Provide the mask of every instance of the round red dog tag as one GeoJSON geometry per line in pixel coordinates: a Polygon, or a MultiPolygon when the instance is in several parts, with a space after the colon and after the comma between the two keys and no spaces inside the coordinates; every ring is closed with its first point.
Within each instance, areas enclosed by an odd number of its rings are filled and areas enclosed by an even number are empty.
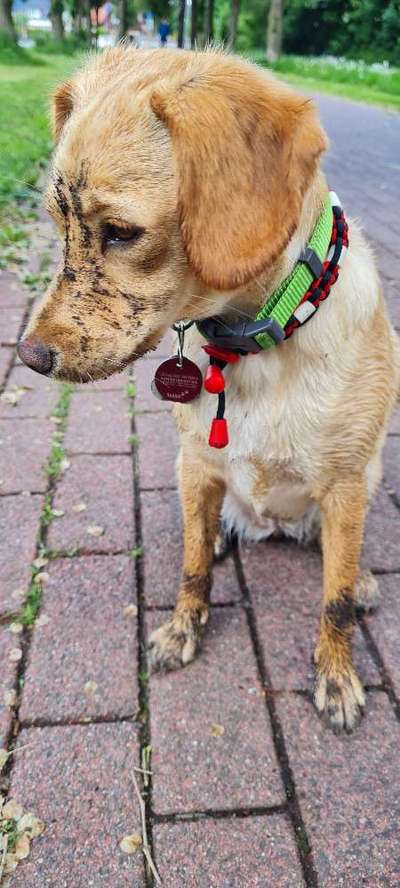
{"type": "Polygon", "coordinates": [[[161,364],[157,369],[152,385],[153,393],[165,400],[175,402],[186,403],[191,401],[198,397],[202,388],[202,375],[200,370],[195,363],[184,357],[181,359],[181,366],[178,361],[178,357],[174,356],[161,364]]]}

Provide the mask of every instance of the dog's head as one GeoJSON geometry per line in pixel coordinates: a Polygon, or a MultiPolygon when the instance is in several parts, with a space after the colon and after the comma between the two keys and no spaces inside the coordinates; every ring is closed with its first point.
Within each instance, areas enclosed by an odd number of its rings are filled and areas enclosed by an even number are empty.
{"type": "Polygon", "coordinates": [[[271,267],[286,246],[297,225],[304,194],[315,174],[318,159],[327,144],[311,104],[251,65],[223,54],[117,48],[94,59],[72,79],[55,90],[53,116],[56,148],[46,202],[64,243],[63,261],[53,282],[34,315],[19,348],[21,359],[40,372],[75,381],[107,376],[155,346],[169,325],[182,317],[204,317],[218,310],[232,294],[271,267]]]}

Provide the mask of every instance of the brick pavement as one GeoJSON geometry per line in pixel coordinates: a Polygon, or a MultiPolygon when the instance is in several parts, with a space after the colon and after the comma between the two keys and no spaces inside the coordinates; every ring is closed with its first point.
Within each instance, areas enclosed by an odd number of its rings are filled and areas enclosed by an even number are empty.
{"type": "MultiPolygon", "coordinates": [[[[136,397],[127,373],[73,392],[68,401],[56,387],[18,365],[13,347],[30,311],[30,298],[12,273],[0,273],[0,382],[7,394],[23,391],[16,405],[0,400],[0,747],[22,747],[8,762],[1,778],[3,788],[45,821],[46,828],[10,881],[15,888],[143,887],[152,885],[140,853],[129,857],[119,849],[119,839],[141,827],[131,776],[149,744],[152,748],[152,778],[145,795],[147,824],[156,863],[167,888],[298,888],[302,886],[397,886],[400,866],[398,761],[400,704],[399,638],[400,634],[400,410],[396,411],[387,445],[384,482],[368,519],[363,562],[378,574],[383,600],[379,612],[360,621],[355,640],[355,659],[367,688],[368,712],[355,736],[337,738],[323,729],[311,705],[311,653],[319,616],[321,576],[320,557],[289,544],[265,543],[230,555],[216,567],[212,614],[201,659],[182,672],[148,679],[145,646],[147,634],[172,608],[180,569],[181,533],[175,474],[176,435],[166,406],[152,397],[149,387],[157,357],[144,358],[135,368],[136,397]],[[30,586],[31,618],[21,634],[12,631],[30,582],[32,561],[45,554],[47,562],[33,568],[43,575],[30,586]],[[54,433],[63,444],[57,463],[54,433]],[[14,707],[6,703],[12,690],[18,693],[14,707]],[[42,590],[40,610],[36,607],[38,589],[42,590]]],[[[400,253],[396,245],[399,178],[395,176],[400,117],[329,98],[319,100],[334,145],[327,164],[331,184],[356,216],[372,208],[366,228],[374,238],[388,293],[389,310],[400,328],[399,289],[400,253]],[[347,160],[357,152],[360,158],[359,181],[347,160]],[[343,137],[354,149],[339,153],[343,137]]],[[[168,354],[168,344],[161,344],[157,354],[168,354]]],[[[42,226],[42,246],[46,247],[46,229],[42,226]]]]}

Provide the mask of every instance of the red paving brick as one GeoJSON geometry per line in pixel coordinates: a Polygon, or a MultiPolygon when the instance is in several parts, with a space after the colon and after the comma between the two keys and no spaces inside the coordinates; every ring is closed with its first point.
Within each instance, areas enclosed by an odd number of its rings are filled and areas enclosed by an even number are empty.
{"type": "Polygon", "coordinates": [[[11,373],[5,390],[6,394],[18,394],[18,389],[25,389],[17,403],[13,406],[4,399],[0,400],[0,417],[5,417],[11,419],[19,419],[29,417],[34,418],[50,416],[55,407],[59,397],[59,389],[54,382],[23,366],[15,366],[11,373]]]}
{"type": "MultiPolygon", "coordinates": [[[[215,608],[212,612],[202,651],[194,662],[182,670],[153,677],[151,681],[152,767],[154,778],[153,801],[156,812],[188,811],[206,808],[218,809],[252,805],[272,805],[283,801],[279,773],[262,691],[257,678],[256,665],[244,614],[236,608],[215,608]],[[222,726],[223,736],[213,736],[213,726],[222,726]]],[[[148,615],[149,630],[156,628],[167,615],[148,615]]]]}
{"type": "Polygon", "coordinates": [[[48,621],[35,627],[27,665],[20,717],[21,722],[74,720],[92,717],[120,717],[135,714],[138,707],[137,676],[136,616],[124,616],[123,609],[131,603],[134,584],[134,566],[132,560],[124,556],[61,559],[45,568],[51,577],[43,586],[42,613],[48,621]]]}
{"type": "Polygon", "coordinates": [[[291,830],[284,817],[280,816],[256,817],[240,819],[214,820],[159,825],[153,830],[157,863],[165,888],[232,888],[297,888],[301,888],[303,881],[291,830]]]}
{"type": "Polygon", "coordinates": [[[0,306],[0,345],[12,346],[15,345],[18,339],[25,311],[24,307],[18,307],[4,308],[0,306]]]}
{"type": "Polygon", "coordinates": [[[29,294],[22,288],[21,284],[16,275],[3,269],[0,273],[0,308],[6,308],[25,307],[29,298],[29,294]]]}
{"type": "Polygon", "coordinates": [[[400,700],[400,667],[399,650],[400,628],[400,574],[395,574],[380,577],[379,582],[381,594],[381,605],[375,614],[367,619],[370,631],[378,647],[393,683],[396,692],[400,700]]]}
{"type": "Polygon", "coordinates": [[[43,469],[50,452],[52,435],[54,431],[54,427],[50,421],[41,419],[22,419],[14,421],[4,420],[0,422],[0,492],[4,494],[24,491],[39,492],[45,491],[47,484],[47,479],[43,469]]]}
{"type": "Polygon", "coordinates": [[[9,628],[4,626],[0,628],[0,661],[1,665],[0,676],[0,749],[4,746],[11,723],[12,712],[10,707],[5,699],[5,694],[15,689],[17,668],[17,662],[10,659],[10,654],[13,649],[20,649],[20,640],[21,636],[10,632],[9,628]]]}
{"type": "Polygon", "coordinates": [[[128,412],[130,404],[129,399],[121,392],[112,391],[78,392],[72,396],[64,445],[69,453],[83,452],[88,453],[130,453],[131,449],[129,440],[131,422],[128,412]]]}
{"type": "Polygon", "coordinates": [[[360,727],[349,737],[337,737],[323,726],[310,704],[303,698],[293,695],[277,700],[278,712],[285,732],[286,742],[306,826],[313,847],[315,862],[322,888],[356,888],[360,886],[393,888],[398,885],[399,859],[398,823],[400,814],[400,795],[398,759],[398,724],[386,696],[378,692],[368,694],[368,711],[360,727]]]}
{"type": "Polygon", "coordinates": [[[36,541],[42,504],[42,498],[38,496],[21,496],[0,497],[0,613],[14,612],[21,606],[22,596],[14,596],[13,593],[20,589],[26,591],[30,580],[30,565],[35,556],[36,541]]]}
{"type": "Polygon", "coordinates": [[[78,393],[85,393],[101,391],[120,391],[124,389],[129,379],[130,368],[128,368],[120,373],[116,373],[105,379],[98,380],[94,382],[75,386],[78,393]]]}
{"type": "Polygon", "coordinates": [[[124,836],[140,829],[139,817],[131,779],[132,769],[139,759],[135,725],[124,723],[67,727],[33,728],[21,731],[19,743],[29,747],[17,756],[12,780],[11,793],[25,808],[34,812],[45,824],[45,832],[32,843],[30,856],[19,865],[12,878],[13,888],[87,888],[101,888],[145,888],[142,855],[128,856],[119,849],[119,842],[124,836]]]}
{"type": "MultiPolygon", "coordinates": [[[[151,606],[173,606],[177,595],[181,573],[183,543],[179,497],[176,491],[155,491],[141,494],[142,516],[145,587],[146,603],[151,606]]],[[[239,600],[241,596],[232,561],[229,557],[225,562],[214,566],[214,579],[211,599],[213,603],[219,603],[239,600]]]]}
{"type": "Polygon", "coordinates": [[[92,551],[113,551],[132,548],[134,544],[133,511],[132,462],[129,456],[76,456],[71,458],[70,468],[65,472],[59,483],[54,500],[54,508],[64,510],[64,515],[50,524],[48,537],[50,546],[57,550],[68,550],[75,547],[92,551]],[[88,527],[101,527],[104,532],[99,536],[94,536],[88,532],[88,527]],[[86,511],[74,512],[74,507],[82,503],[87,506],[86,511]]]}
{"type": "Polygon", "coordinates": [[[0,387],[4,385],[5,377],[9,369],[11,362],[13,354],[13,349],[9,347],[4,347],[0,346],[0,387]]]}
{"type": "Polygon", "coordinates": [[[140,484],[142,488],[176,487],[176,462],[178,441],[177,434],[172,417],[166,413],[137,415],[136,424],[139,440],[140,484]]]}
{"type": "Polygon", "coordinates": [[[400,408],[398,405],[394,411],[391,418],[389,428],[389,434],[395,434],[400,435],[400,408]]]}
{"type": "Polygon", "coordinates": [[[169,411],[172,405],[167,401],[161,400],[154,395],[151,389],[151,384],[160,361],[145,357],[134,364],[134,377],[136,386],[135,407],[135,412],[142,411],[150,412],[169,411]]]}
{"type": "MultiPolygon", "coordinates": [[[[385,448],[384,473],[385,479],[390,489],[394,491],[397,500],[400,507],[400,436],[390,436],[387,440],[385,448]]],[[[400,548],[400,522],[399,524],[397,538],[397,543],[400,548]]],[[[399,518],[400,520],[400,511],[399,518]]]]}
{"type": "Polygon", "coordinates": [[[366,523],[362,561],[363,565],[373,570],[397,571],[400,567],[400,513],[393,503],[385,490],[381,488],[375,497],[370,508],[366,523]]]}
{"type": "MultiPolygon", "coordinates": [[[[296,689],[312,687],[314,676],[312,658],[317,636],[322,600],[322,564],[319,552],[305,551],[295,544],[264,542],[244,550],[242,559],[245,574],[254,604],[259,637],[264,651],[265,661],[271,677],[273,687],[296,689]]],[[[360,632],[357,626],[354,641],[354,662],[364,683],[369,684],[380,683],[379,675],[368,653],[360,632]]]]}

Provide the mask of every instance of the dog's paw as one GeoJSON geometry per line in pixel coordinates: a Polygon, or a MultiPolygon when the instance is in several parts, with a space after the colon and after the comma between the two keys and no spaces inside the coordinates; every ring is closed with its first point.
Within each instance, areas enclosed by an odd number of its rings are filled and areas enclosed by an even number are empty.
{"type": "Polygon", "coordinates": [[[359,725],[365,706],[365,697],[363,689],[356,672],[352,669],[344,675],[334,679],[321,672],[317,674],[314,696],[315,705],[325,724],[338,734],[345,730],[349,734],[359,725]]]}
{"type": "Polygon", "coordinates": [[[150,635],[148,647],[148,662],[152,672],[173,670],[185,666],[193,660],[198,649],[203,628],[208,618],[208,610],[204,609],[199,613],[181,616],[175,615],[150,635]]]}
{"type": "Polygon", "coordinates": [[[360,572],[355,583],[354,590],[354,601],[355,607],[364,611],[367,612],[374,610],[378,607],[380,598],[379,586],[376,578],[368,569],[360,572]]]}

